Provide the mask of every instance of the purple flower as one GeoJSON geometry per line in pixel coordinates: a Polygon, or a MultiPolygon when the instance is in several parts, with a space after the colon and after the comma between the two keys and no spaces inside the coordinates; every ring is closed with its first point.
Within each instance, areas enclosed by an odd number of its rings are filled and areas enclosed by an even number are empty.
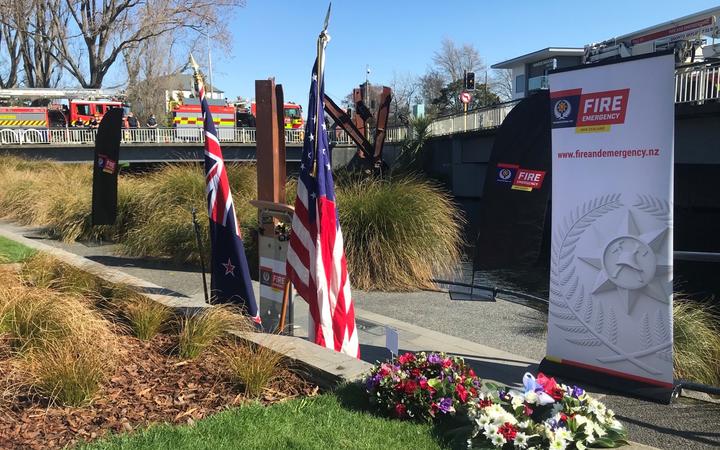
{"type": "Polygon", "coordinates": [[[576,398],[578,398],[584,394],[584,390],[582,388],[575,386],[573,386],[571,395],[576,398]]]}
{"type": "Polygon", "coordinates": [[[441,398],[439,402],[439,410],[444,413],[446,413],[452,410],[452,399],[450,398],[441,398]]]}
{"type": "Polygon", "coordinates": [[[432,353],[428,356],[427,361],[431,364],[441,364],[442,360],[440,356],[439,355],[435,353],[432,353]]]}

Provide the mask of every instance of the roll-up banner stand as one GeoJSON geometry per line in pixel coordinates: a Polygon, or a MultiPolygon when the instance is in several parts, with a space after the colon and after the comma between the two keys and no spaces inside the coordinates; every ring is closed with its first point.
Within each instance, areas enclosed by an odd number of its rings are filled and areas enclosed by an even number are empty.
{"type": "Polygon", "coordinates": [[[630,58],[607,64],[591,65],[553,72],[549,75],[552,154],[552,235],[549,314],[547,355],[540,367],[543,371],[658,401],[669,402],[673,391],[672,260],[674,97],[674,55],[664,54],[648,57],[630,58]]]}

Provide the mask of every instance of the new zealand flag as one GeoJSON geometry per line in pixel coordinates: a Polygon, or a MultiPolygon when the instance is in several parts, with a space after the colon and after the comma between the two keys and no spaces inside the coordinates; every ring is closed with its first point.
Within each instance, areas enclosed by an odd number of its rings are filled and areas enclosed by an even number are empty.
{"type": "Polygon", "coordinates": [[[258,324],[260,320],[240,230],[236,216],[226,169],[216,130],[205,94],[203,83],[199,80],[197,88],[201,104],[205,141],[204,161],[206,178],[206,188],[210,225],[211,247],[211,295],[215,303],[230,303],[240,305],[258,324]]]}

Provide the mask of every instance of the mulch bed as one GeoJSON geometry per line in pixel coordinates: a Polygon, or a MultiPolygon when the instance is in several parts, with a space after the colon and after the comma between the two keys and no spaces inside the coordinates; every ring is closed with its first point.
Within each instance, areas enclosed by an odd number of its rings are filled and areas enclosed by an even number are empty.
{"type": "MultiPolygon", "coordinates": [[[[0,405],[0,449],[39,449],[60,448],[84,441],[92,441],[110,432],[117,433],[126,432],[155,423],[191,424],[209,415],[245,401],[241,388],[231,383],[216,352],[207,351],[195,360],[183,361],[171,355],[172,338],[161,334],[148,343],[125,335],[117,337],[125,352],[118,368],[90,405],[83,407],[61,407],[49,405],[43,400],[23,392],[13,395],[0,405]]],[[[315,395],[318,389],[290,371],[286,371],[265,393],[260,401],[267,404],[282,401],[296,396],[315,395]]],[[[0,377],[12,376],[11,360],[8,354],[0,354],[0,377]]]]}

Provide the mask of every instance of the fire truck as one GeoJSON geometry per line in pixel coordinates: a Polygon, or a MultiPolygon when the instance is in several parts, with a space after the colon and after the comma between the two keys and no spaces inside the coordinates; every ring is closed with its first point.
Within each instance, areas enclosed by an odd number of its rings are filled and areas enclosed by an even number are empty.
{"type": "MultiPolygon", "coordinates": [[[[183,104],[176,106],[172,111],[172,119],[173,127],[178,129],[177,133],[179,137],[193,140],[201,135],[199,134],[203,124],[200,103],[198,99],[187,98],[183,100],[183,104]]],[[[236,117],[236,109],[232,106],[227,106],[224,100],[218,100],[208,99],[209,108],[220,139],[232,139],[234,132],[236,117]]]]}
{"type": "MultiPolygon", "coordinates": [[[[304,128],[304,120],[302,117],[302,109],[301,105],[292,102],[288,102],[283,104],[284,114],[284,129],[300,129],[304,128]]],[[[253,117],[257,117],[256,110],[256,103],[253,101],[250,106],[250,113],[253,117]]],[[[242,106],[238,106],[238,113],[241,114],[244,111],[248,110],[242,106]]]]}
{"type": "Polygon", "coordinates": [[[0,93],[0,100],[27,101],[33,103],[47,103],[47,106],[0,106],[0,129],[45,129],[53,127],[65,127],[82,124],[86,126],[95,116],[100,120],[110,108],[123,108],[123,103],[117,100],[94,100],[94,98],[108,97],[112,98],[115,94],[108,91],[93,89],[2,89],[0,93]]]}

